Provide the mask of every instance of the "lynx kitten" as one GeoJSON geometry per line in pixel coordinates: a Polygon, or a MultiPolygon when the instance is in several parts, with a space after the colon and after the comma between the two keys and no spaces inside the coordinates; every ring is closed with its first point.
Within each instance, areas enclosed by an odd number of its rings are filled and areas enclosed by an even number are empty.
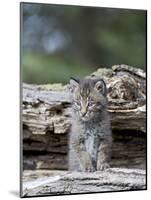
{"type": "Polygon", "coordinates": [[[109,114],[106,109],[107,102],[106,91],[106,84],[102,79],[92,78],[91,79],[87,78],[81,80],[77,80],[72,78],[70,81],[70,86],[72,102],[72,128],[69,141],[69,170],[74,171],[85,171],[89,172],[103,170],[109,167],[109,161],[111,153],[111,149],[112,139],[109,114]]]}

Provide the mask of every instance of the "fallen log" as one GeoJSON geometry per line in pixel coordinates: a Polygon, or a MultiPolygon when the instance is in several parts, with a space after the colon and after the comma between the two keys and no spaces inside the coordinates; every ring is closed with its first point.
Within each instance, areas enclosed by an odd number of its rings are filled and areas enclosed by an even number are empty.
{"type": "Polygon", "coordinates": [[[116,191],[139,190],[146,190],[146,177],[145,170],[133,169],[115,168],[111,168],[105,171],[99,171],[91,173],[82,172],[78,172],[56,171],[24,171],[22,194],[24,197],[33,196],[53,195],[68,194],[84,193],[103,192],[116,191]]]}
{"type": "MultiPolygon", "coordinates": [[[[68,143],[67,139],[70,132],[70,125],[71,107],[68,89],[68,85],[63,86],[62,84],[34,85],[24,84],[23,85],[22,116],[23,128],[23,147],[24,169],[56,169],[67,170],[67,163],[68,143]]],[[[122,167],[145,168],[146,148],[146,108],[145,110],[146,102],[146,76],[144,71],[140,69],[125,65],[117,65],[112,67],[112,69],[99,69],[90,76],[91,77],[95,76],[104,78],[107,85],[108,93],[107,93],[109,102],[108,107],[111,117],[113,136],[113,145],[111,165],[114,167],[122,167]]]]}

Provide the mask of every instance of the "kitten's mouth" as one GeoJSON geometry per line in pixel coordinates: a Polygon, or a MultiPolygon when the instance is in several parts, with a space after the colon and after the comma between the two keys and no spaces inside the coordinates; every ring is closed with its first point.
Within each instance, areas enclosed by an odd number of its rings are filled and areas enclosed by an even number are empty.
{"type": "Polygon", "coordinates": [[[81,117],[81,120],[84,121],[88,121],[90,119],[87,117],[81,117]]]}
{"type": "Polygon", "coordinates": [[[90,116],[86,113],[87,114],[83,115],[80,114],[81,119],[84,121],[88,121],[90,118],[90,116]]]}

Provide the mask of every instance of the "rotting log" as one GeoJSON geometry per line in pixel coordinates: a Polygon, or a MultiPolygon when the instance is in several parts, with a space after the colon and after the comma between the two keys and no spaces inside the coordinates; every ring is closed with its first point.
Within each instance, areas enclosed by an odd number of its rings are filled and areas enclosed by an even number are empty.
{"type": "Polygon", "coordinates": [[[23,188],[22,195],[25,197],[30,196],[57,195],[64,194],[87,193],[98,192],[117,191],[138,190],[142,190],[146,189],[146,177],[145,170],[133,169],[115,168],[111,168],[105,171],[99,171],[91,173],[82,172],[78,172],[56,171],[24,171],[23,188]]]}
{"type": "MultiPolygon", "coordinates": [[[[67,139],[70,132],[70,128],[71,124],[70,119],[71,111],[71,107],[68,89],[68,85],[63,86],[60,84],[36,85],[23,84],[22,118],[23,122],[23,131],[24,169],[60,169],[67,170],[67,161],[68,143],[67,139]]],[[[146,80],[146,76],[144,71],[140,69],[125,65],[117,65],[112,67],[112,69],[99,69],[90,76],[103,77],[106,81],[108,92],[108,101],[109,99],[108,110],[111,115],[112,128],[113,132],[113,145],[111,165],[115,167],[120,167],[145,168],[146,148],[146,80]]]]}

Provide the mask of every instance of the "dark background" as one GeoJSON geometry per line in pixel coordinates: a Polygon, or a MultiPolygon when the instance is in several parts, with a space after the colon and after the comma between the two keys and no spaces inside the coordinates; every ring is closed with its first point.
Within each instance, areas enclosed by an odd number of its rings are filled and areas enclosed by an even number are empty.
{"type": "Polygon", "coordinates": [[[21,6],[22,15],[21,50],[22,71],[23,81],[27,83],[36,83],[40,84],[45,83],[61,82],[66,83],[69,81],[70,76],[83,77],[93,72],[100,67],[110,67],[115,64],[126,64],[141,68],[145,70],[146,66],[146,11],[140,10],[121,9],[103,8],[89,7],[71,6],[38,4],[22,3],[21,6]]]}

